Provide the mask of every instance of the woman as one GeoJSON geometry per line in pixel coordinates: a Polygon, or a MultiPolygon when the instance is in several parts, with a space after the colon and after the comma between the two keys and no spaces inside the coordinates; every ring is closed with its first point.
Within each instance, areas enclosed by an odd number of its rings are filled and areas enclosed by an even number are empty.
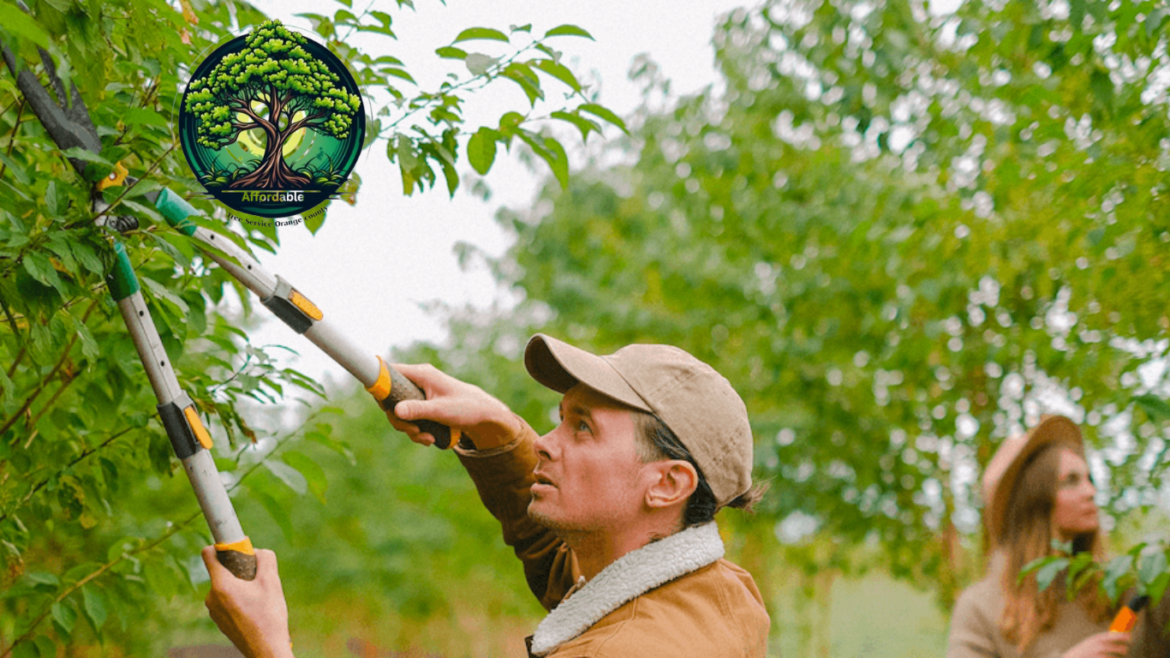
{"type": "Polygon", "coordinates": [[[1080,430],[1070,419],[1051,415],[1024,435],[1005,441],[987,467],[983,480],[987,533],[992,549],[986,578],[961,594],[953,615],[947,658],[1166,658],[1170,649],[1170,638],[1162,632],[1170,616],[1170,596],[1155,610],[1142,614],[1132,633],[1107,632],[1114,610],[1095,583],[1089,583],[1069,602],[1060,577],[1045,591],[1040,591],[1034,572],[1020,581],[1018,574],[1031,560],[1052,554],[1051,541],[1072,542],[1074,552],[1090,552],[1098,561],[1103,555],[1104,535],[1099,528],[1094,486],[1089,475],[1080,430]]]}

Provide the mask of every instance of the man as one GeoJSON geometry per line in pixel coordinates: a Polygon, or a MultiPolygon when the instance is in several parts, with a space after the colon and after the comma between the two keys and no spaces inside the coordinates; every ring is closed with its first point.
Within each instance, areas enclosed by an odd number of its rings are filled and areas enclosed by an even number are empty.
{"type": "MultiPolygon", "coordinates": [[[[458,430],[462,436],[456,451],[474,481],[482,501],[503,526],[504,539],[522,561],[530,589],[550,612],[528,640],[530,655],[558,658],[653,657],[734,658],[764,656],[770,622],[758,589],[747,572],[722,558],[724,550],[713,516],[723,506],[748,507],[760,494],[751,484],[752,438],[745,405],[725,378],[687,352],[665,345],[631,345],[602,358],[546,336],[535,335],[525,349],[525,366],[536,381],[562,394],[559,426],[542,438],[494,396],[427,366],[398,366],[401,372],[424,389],[427,400],[400,402],[389,421],[416,442],[428,444],[434,440],[408,421],[430,418],[458,430]]],[[[272,552],[260,551],[258,577],[251,583],[234,579],[206,549],[203,554],[213,581],[207,604],[215,623],[247,656],[289,656],[287,614],[272,552]]]]}

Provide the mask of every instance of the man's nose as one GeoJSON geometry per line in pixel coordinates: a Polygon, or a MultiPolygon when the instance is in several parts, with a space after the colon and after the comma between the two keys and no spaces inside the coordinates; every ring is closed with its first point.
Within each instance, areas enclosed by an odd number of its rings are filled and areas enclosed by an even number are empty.
{"type": "Polygon", "coordinates": [[[548,461],[553,459],[553,452],[555,449],[555,434],[560,430],[559,424],[558,427],[547,433],[537,438],[534,444],[534,448],[539,459],[548,461]]]}

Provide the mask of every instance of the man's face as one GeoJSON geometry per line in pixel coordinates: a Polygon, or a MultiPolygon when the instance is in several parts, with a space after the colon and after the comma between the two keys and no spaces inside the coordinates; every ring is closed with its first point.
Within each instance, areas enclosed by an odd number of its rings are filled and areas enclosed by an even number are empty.
{"type": "Polygon", "coordinates": [[[532,500],[527,511],[533,520],[553,530],[591,532],[625,528],[643,507],[644,488],[644,467],[635,450],[635,424],[629,409],[579,383],[565,394],[560,405],[561,425],[536,441],[535,446],[539,460],[535,471],[536,481],[531,490],[532,500]]]}

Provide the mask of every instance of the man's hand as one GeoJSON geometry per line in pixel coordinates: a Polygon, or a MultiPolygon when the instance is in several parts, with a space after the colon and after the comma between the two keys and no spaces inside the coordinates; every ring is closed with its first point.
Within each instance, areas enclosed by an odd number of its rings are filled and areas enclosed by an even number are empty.
{"type": "Polygon", "coordinates": [[[1092,635],[1076,645],[1062,655],[1062,658],[1123,658],[1127,653],[1132,639],[1130,633],[1105,632],[1092,635]]]}
{"type": "Polygon", "coordinates": [[[201,553],[209,573],[212,586],[205,603],[214,622],[242,653],[249,658],[292,658],[287,607],[278,573],[276,554],[269,550],[256,550],[257,574],[255,580],[249,582],[237,578],[219,563],[213,546],[208,546],[201,553]]]}
{"type": "Polygon", "coordinates": [[[394,364],[395,368],[424,391],[427,400],[405,400],[398,403],[394,412],[386,412],[392,426],[408,435],[412,441],[425,445],[434,444],[434,437],[428,433],[421,432],[417,426],[407,421],[423,419],[433,420],[458,430],[469,436],[478,450],[485,450],[505,444],[518,432],[518,420],[506,405],[478,387],[461,381],[443,373],[429,364],[417,365],[394,364]]]}

